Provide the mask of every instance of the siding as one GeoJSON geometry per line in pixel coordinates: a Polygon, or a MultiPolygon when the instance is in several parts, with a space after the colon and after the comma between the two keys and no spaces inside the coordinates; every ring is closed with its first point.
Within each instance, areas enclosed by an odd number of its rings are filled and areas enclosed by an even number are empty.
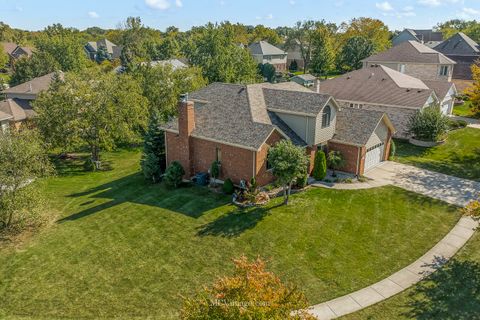
{"type": "Polygon", "coordinates": [[[404,30],[395,37],[392,40],[392,45],[395,46],[396,46],[404,42],[411,40],[417,41],[417,39],[409,32],[404,30]]]}
{"type": "Polygon", "coordinates": [[[315,134],[315,128],[316,118],[312,117],[297,115],[288,114],[276,112],[276,113],[293,131],[309,145],[314,144],[315,138],[314,140],[315,134]]]}
{"type": "Polygon", "coordinates": [[[384,121],[381,121],[370,138],[366,144],[366,149],[367,149],[376,145],[383,142],[384,143],[386,142],[388,138],[389,132],[388,128],[384,121]]]}
{"type": "Polygon", "coordinates": [[[324,143],[332,138],[335,132],[336,124],[336,114],[337,110],[334,106],[330,105],[331,111],[331,117],[330,126],[326,128],[322,128],[322,120],[323,108],[322,110],[318,115],[316,119],[316,126],[315,139],[313,144],[318,145],[316,144],[324,143]]]}

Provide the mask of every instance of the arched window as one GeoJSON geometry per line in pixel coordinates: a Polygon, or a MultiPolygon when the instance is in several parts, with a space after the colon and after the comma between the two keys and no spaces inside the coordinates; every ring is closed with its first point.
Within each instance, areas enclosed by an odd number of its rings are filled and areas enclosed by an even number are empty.
{"type": "Polygon", "coordinates": [[[331,116],[331,107],[327,105],[327,106],[324,107],[322,115],[322,128],[325,128],[330,126],[331,116]]]}

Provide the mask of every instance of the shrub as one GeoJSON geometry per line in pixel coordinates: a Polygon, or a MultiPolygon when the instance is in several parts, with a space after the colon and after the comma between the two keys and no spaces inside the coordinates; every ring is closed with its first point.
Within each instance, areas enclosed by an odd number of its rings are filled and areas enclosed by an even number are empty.
{"type": "Polygon", "coordinates": [[[416,113],[411,117],[407,126],[409,133],[413,134],[416,139],[427,141],[438,141],[444,136],[448,129],[449,120],[446,116],[441,113],[440,109],[436,106],[431,106],[416,113]]]}
{"type": "Polygon", "coordinates": [[[220,173],[220,164],[218,161],[214,161],[211,165],[210,170],[210,174],[211,176],[214,180],[213,185],[216,186],[216,179],[219,177],[220,173]]]}
{"type": "Polygon", "coordinates": [[[298,177],[297,176],[296,182],[296,186],[300,188],[303,188],[307,186],[308,179],[308,175],[307,174],[303,174],[298,177]]]}
{"type": "Polygon", "coordinates": [[[345,163],[345,159],[340,151],[330,151],[328,154],[328,164],[329,166],[332,170],[332,176],[336,178],[336,174],[335,171],[338,170],[343,167],[345,163]]]}
{"type": "Polygon", "coordinates": [[[469,216],[476,220],[480,220],[480,197],[479,199],[470,201],[466,206],[466,207],[462,209],[464,215],[469,216]]]}
{"type": "Polygon", "coordinates": [[[257,184],[255,176],[254,178],[253,176],[250,180],[250,190],[251,192],[255,192],[257,189],[257,184]]]}
{"type": "Polygon", "coordinates": [[[463,128],[467,126],[468,124],[467,122],[463,120],[459,120],[449,119],[449,126],[450,130],[453,130],[463,128]]]}
{"type": "Polygon", "coordinates": [[[293,60],[290,65],[289,70],[292,72],[296,72],[298,69],[298,64],[296,60],[293,60]]]}
{"type": "Polygon", "coordinates": [[[222,188],[224,193],[229,194],[233,194],[234,190],[234,185],[231,179],[229,178],[227,178],[224,183],[222,188]]]}
{"type": "Polygon", "coordinates": [[[392,138],[391,142],[390,147],[389,159],[393,159],[395,157],[396,151],[396,144],[394,140],[392,138]]]}
{"type": "Polygon", "coordinates": [[[259,258],[251,262],[244,256],[234,260],[235,268],[233,276],[219,277],[211,288],[205,288],[194,298],[185,299],[180,318],[184,320],[199,319],[303,319],[315,319],[304,311],[308,305],[305,295],[293,285],[285,284],[273,273],[266,270],[266,263],[259,258]]]}
{"type": "Polygon", "coordinates": [[[316,155],[315,153],[314,166],[313,172],[312,174],[316,181],[317,180],[322,180],[326,177],[327,171],[327,166],[325,153],[321,150],[317,150],[316,155]]]}
{"type": "Polygon", "coordinates": [[[181,164],[177,161],[173,161],[168,167],[165,172],[164,181],[167,187],[177,188],[181,183],[182,181],[183,176],[185,172],[181,164]]]}
{"type": "Polygon", "coordinates": [[[89,172],[91,171],[95,171],[96,169],[96,167],[91,157],[88,157],[85,161],[83,165],[84,172],[85,171],[89,172]]]}

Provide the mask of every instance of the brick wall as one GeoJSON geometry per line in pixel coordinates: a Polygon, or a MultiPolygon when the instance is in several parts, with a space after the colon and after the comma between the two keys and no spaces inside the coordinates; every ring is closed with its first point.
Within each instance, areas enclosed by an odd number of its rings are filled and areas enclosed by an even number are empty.
{"type": "MultiPolygon", "coordinates": [[[[343,171],[355,174],[357,173],[358,148],[359,147],[339,143],[335,142],[329,141],[328,146],[329,151],[340,151],[345,160],[345,166],[339,170],[343,171]]],[[[362,174],[363,172],[362,167],[360,167],[362,174]]]]}
{"type": "Polygon", "coordinates": [[[256,179],[258,185],[263,185],[267,184],[271,182],[275,179],[271,172],[272,171],[267,170],[266,165],[267,165],[268,149],[283,138],[276,130],[271,135],[256,154],[256,179]]]}

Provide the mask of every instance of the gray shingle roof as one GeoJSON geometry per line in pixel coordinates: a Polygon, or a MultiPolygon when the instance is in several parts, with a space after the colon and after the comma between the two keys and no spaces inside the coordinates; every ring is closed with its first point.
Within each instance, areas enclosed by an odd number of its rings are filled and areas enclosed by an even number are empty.
{"type": "Polygon", "coordinates": [[[5,113],[11,115],[14,121],[22,121],[33,117],[37,114],[33,109],[28,100],[20,99],[7,99],[0,102],[0,111],[5,113]]]}
{"type": "Polygon", "coordinates": [[[271,123],[275,126],[282,132],[291,140],[294,145],[301,146],[307,146],[308,144],[293,131],[278,115],[273,112],[269,111],[268,112],[268,116],[270,117],[271,123]]]}
{"type": "Polygon", "coordinates": [[[252,43],[248,48],[252,54],[267,55],[283,55],[287,53],[265,41],[260,41],[258,42],[252,43]]]}
{"type": "Polygon", "coordinates": [[[446,96],[450,89],[454,86],[455,86],[453,82],[442,81],[424,80],[424,82],[429,88],[434,90],[436,94],[440,101],[442,101],[446,96]]]}
{"type": "Polygon", "coordinates": [[[331,95],[325,94],[320,94],[312,92],[305,92],[289,91],[273,89],[263,89],[264,93],[267,109],[274,111],[279,110],[287,112],[300,113],[316,116],[323,108],[331,98],[331,95]]]}
{"type": "Polygon", "coordinates": [[[416,41],[406,41],[383,52],[371,56],[363,60],[370,63],[377,62],[390,62],[421,63],[444,64],[455,64],[455,62],[441,53],[416,41]]]}
{"type": "MultiPolygon", "coordinates": [[[[26,82],[10,88],[3,91],[3,93],[7,93],[29,94],[37,94],[40,92],[48,89],[53,78],[56,72],[52,72],[43,76],[38,77],[26,82]]],[[[63,73],[60,72],[60,77],[63,77],[63,73]]]]}
{"type": "Polygon", "coordinates": [[[480,49],[478,43],[477,43],[469,37],[463,33],[459,32],[443,42],[434,48],[436,50],[446,55],[480,55],[480,49]]]}
{"type": "Polygon", "coordinates": [[[297,75],[292,78],[299,78],[305,81],[313,81],[317,79],[316,77],[310,74],[299,74],[301,75],[297,75]]]}
{"type": "Polygon", "coordinates": [[[436,42],[441,41],[443,40],[443,36],[442,32],[435,32],[431,29],[426,29],[422,30],[418,29],[406,29],[415,36],[419,41],[428,42],[432,42],[432,41],[436,42]]]}
{"type": "Polygon", "coordinates": [[[399,106],[403,106],[417,108],[422,108],[434,91],[426,86],[422,81],[381,65],[374,67],[368,67],[345,74],[337,78],[331,79],[321,82],[320,87],[320,93],[328,94],[334,97],[338,100],[399,106]]]}
{"type": "Polygon", "coordinates": [[[0,121],[12,119],[13,117],[11,115],[4,112],[0,110],[0,121]]]}
{"type": "Polygon", "coordinates": [[[352,144],[361,145],[365,145],[372,135],[378,124],[385,115],[383,112],[368,110],[363,110],[351,108],[343,108],[337,112],[337,120],[335,132],[333,139],[339,141],[352,144]]]}

